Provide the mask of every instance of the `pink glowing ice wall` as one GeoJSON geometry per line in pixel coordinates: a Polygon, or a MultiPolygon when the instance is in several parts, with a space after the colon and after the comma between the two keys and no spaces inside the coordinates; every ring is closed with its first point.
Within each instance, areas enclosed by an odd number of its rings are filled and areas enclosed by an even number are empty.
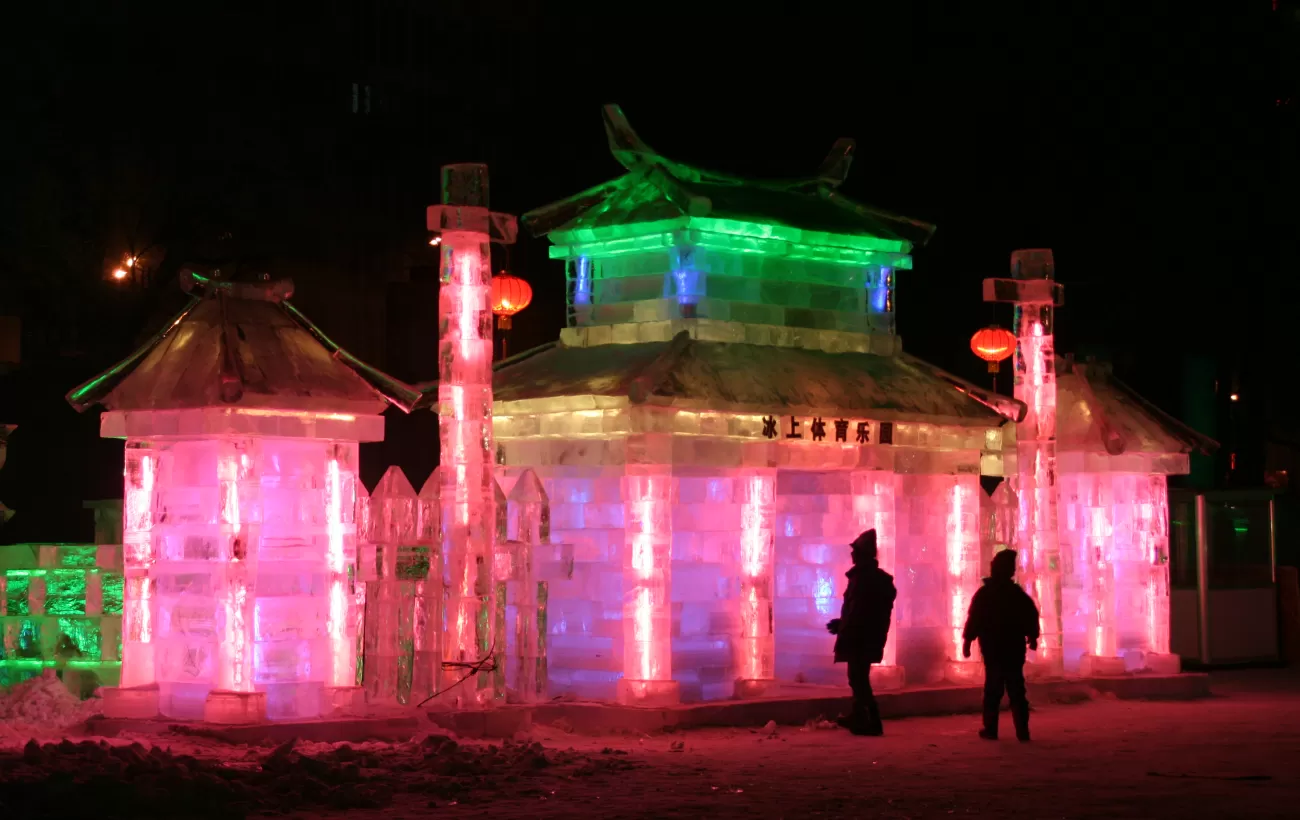
{"type": "Polygon", "coordinates": [[[1020,571],[1019,580],[1035,598],[1040,609],[1042,633],[1039,648],[1030,663],[1039,674],[1060,675],[1064,669],[1061,593],[1061,560],[1057,530],[1056,385],[1054,341],[1054,308],[1062,302],[1062,287],[1053,281],[1054,263],[1050,249],[1013,251],[1011,260],[1012,278],[985,280],[985,300],[1014,302],[1017,345],[1015,360],[1015,397],[1027,405],[1027,415],[1017,427],[1017,490],[1019,501],[1018,526],[1020,571]]]}
{"type": "MultiPolygon", "coordinates": [[[[492,402],[493,317],[491,310],[491,241],[513,242],[516,231],[514,217],[489,212],[488,168],[481,164],[461,164],[442,167],[442,204],[428,208],[428,228],[441,234],[439,375],[441,547],[447,593],[445,661],[471,665],[503,651],[493,633],[495,510],[493,467],[492,402]]],[[[446,698],[462,705],[484,705],[505,693],[495,691],[493,675],[473,675],[446,698]]]]}

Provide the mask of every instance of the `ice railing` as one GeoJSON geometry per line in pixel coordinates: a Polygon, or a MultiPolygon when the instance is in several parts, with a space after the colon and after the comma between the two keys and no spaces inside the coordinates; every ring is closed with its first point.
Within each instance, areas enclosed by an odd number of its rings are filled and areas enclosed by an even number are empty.
{"type": "Polygon", "coordinates": [[[85,694],[96,685],[116,685],[120,673],[123,573],[121,545],[72,544],[17,544],[0,546],[0,628],[4,637],[0,647],[0,686],[11,685],[53,668],[72,690],[85,694]]]}

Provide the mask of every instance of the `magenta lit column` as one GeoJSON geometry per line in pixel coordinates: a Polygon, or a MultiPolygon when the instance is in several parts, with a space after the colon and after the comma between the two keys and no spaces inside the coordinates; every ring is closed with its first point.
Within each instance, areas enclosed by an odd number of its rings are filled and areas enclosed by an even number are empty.
{"type": "Polygon", "coordinates": [[[1027,404],[1027,415],[1017,426],[1017,469],[1019,505],[1018,542],[1021,582],[1036,600],[1040,610],[1042,636],[1037,653],[1031,653],[1031,671],[1041,675],[1062,675],[1064,666],[1061,602],[1061,571],[1057,524],[1056,445],[1056,383],[1054,341],[1054,308],[1062,303],[1063,287],[1054,281],[1054,262],[1050,248],[1013,251],[1011,258],[1011,279],[985,279],[984,300],[1014,302],[1017,345],[1015,360],[1015,398],[1027,404]]]}
{"type": "MultiPolygon", "coordinates": [[[[493,317],[491,310],[491,241],[513,243],[516,231],[515,217],[489,212],[488,168],[482,164],[457,164],[442,167],[442,205],[428,208],[428,228],[441,234],[439,313],[439,379],[441,548],[447,597],[444,660],[456,664],[473,664],[495,654],[500,662],[504,643],[493,635],[493,568],[495,535],[494,456],[491,419],[492,397],[493,317]]],[[[463,706],[483,705],[504,694],[493,690],[494,675],[477,673],[447,697],[463,706]]]]}

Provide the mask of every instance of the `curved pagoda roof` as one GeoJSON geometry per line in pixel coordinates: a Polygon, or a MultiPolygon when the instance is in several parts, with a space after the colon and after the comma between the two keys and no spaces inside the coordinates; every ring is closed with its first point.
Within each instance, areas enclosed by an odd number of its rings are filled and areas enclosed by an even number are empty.
{"type": "Polygon", "coordinates": [[[206,407],[253,408],[332,413],[379,414],[390,404],[409,412],[420,398],[419,391],[358,360],[337,345],[287,300],[293,294],[291,281],[238,282],[188,271],[182,272],[182,286],[192,297],[183,310],[139,349],[113,367],[69,392],[66,399],[79,413],[96,404],[115,411],[171,410],[206,407]]]}
{"type": "MultiPolygon", "coordinates": [[[[993,395],[906,354],[885,356],[695,340],[684,330],[671,341],[571,347],[558,343],[548,344],[499,363],[494,368],[494,401],[501,403],[584,395],[627,399],[637,405],[667,405],[686,409],[744,413],[834,414],[969,426],[996,426],[1023,418],[1025,407],[1014,399],[993,395]]],[[[434,383],[425,387],[427,396],[435,393],[434,383]]]]}
{"type": "Polygon", "coordinates": [[[1219,447],[1218,443],[1182,423],[1142,397],[1115,377],[1109,364],[1091,362],[1079,363],[1064,357],[1057,357],[1057,448],[1059,452],[1105,453],[1109,456],[1212,453],[1219,447]]]}
{"type": "Polygon", "coordinates": [[[547,235],[557,244],[595,241],[652,230],[659,231],[693,227],[754,235],[754,227],[764,226],[785,238],[810,244],[839,244],[848,239],[875,238],[878,249],[905,252],[913,246],[926,243],[935,230],[932,225],[854,202],[837,191],[846,178],[853,157],[854,141],[848,138],[837,141],[814,177],[781,181],[755,181],[699,169],[665,158],[645,144],[631,128],[617,104],[603,108],[605,127],[611,152],[629,173],[560,201],[526,213],[521,221],[534,236],[547,235]]]}

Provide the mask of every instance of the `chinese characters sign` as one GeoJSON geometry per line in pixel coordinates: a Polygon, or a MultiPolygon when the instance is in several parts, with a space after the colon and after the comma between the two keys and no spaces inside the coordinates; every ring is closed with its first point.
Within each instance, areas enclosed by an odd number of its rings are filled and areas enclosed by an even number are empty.
{"type": "Polygon", "coordinates": [[[779,416],[768,415],[763,418],[762,435],[768,439],[799,440],[852,444],[879,444],[888,445],[893,443],[893,424],[889,422],[875,422],[856,420],[813,417],[779,416]]]}

